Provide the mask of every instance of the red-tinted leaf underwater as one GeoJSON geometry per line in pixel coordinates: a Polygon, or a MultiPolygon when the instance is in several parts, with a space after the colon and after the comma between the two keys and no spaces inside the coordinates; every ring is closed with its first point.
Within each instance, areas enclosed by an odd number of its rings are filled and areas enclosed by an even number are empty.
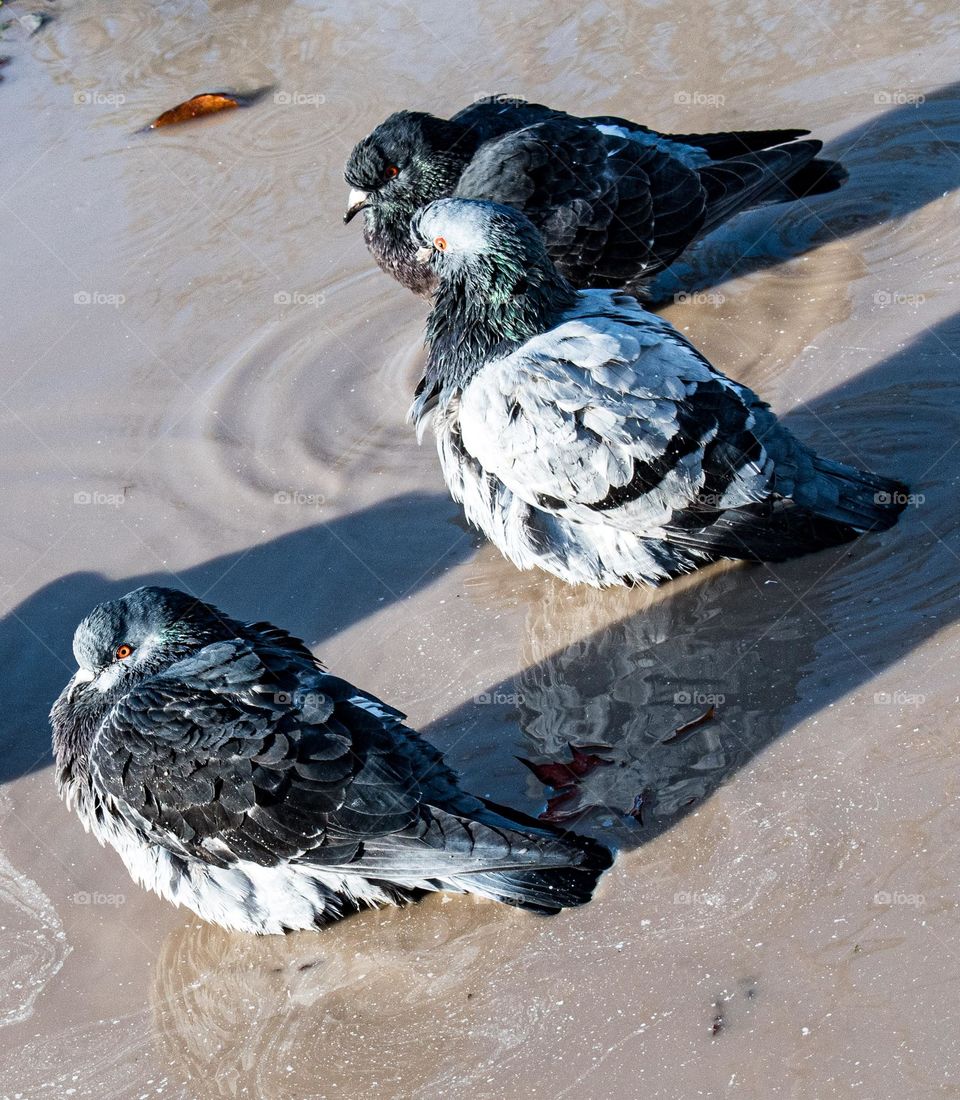
{"type": "Polygon", "coordinates": [[[716,708],[712,704],[702,715],[676,728],[672,734],[661,742],[661,744],[669,744],[678,740],[709,722],[716,716],[716,708]]]}
{"type": "MultiPolygon", "coordinates": [[[[578,782],[598,767],[610,765],[614,762],[575,746],[570,746],[571,758],[569,762],[560,761],[537,763],[524,758],[517,757],[518,761],[531,770],[540,782],[547,786],[560,790],[578,782]]],[[[607,746],[587,746],[590,748],[607,746]]]]}
{"type": "Polygon", "coordinates": [[[538,815],[538,819],[554,823],[566,822],[581,816],[589,808],[579,804],[579,789],[572,785],[551,796],[547,801],[545,810],[538,815]]]}

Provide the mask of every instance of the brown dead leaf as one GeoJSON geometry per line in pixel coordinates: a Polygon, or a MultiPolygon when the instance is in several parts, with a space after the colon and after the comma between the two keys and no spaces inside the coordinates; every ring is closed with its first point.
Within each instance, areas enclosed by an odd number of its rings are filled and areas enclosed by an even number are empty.
{"type": "Polygon", "coordinates": [[[554,823],[560,823],[567,822],[579,817],[585,812],[586,808],[579,804],[579,791],[578,787],[571,785],[560,791],[547,800],[545,809],[538,815],[538,819],[554,823]]]}
{"type": "Polygon", "coordinates": [[[252,105],[273,89],[272,84],[244,93],[223,91],[199,94],[164,112],[148,125],[142,128],[142,132],[190,121],[221,111],[248,107],[252,105]]]}
{"type": "Polygon", "coordinates": [[[673,734],[663,740],[660,744],[669,744],[678,740],[712,720],[716,714],[716,707],[712,704],[702,715],[678,727],[674,730],[673,734]]]}
{"type": "Polygon", "coordinates": [[[153,129],[178,124],[224,110],[235,109],[241,105],[238,97],[225,93],[201,93],[160,114],[146,129],[153,129]]]}
{"type": "Polygon", "coordinates": [[[568,821],[580,816],[588,809],[579,803],[581,780],[599,767],[610,766],[615,762],[587,750],[593,749],[610,750],[610,745],[591,745],[583,746],[569,745],[571,758],[568,762],[557,761],[537,763],[520,757],[515,758],[529,768],[540,782],[556,792],[548,799],[545,810],[539,815],[539,819],[557,823],[568,821]]]}

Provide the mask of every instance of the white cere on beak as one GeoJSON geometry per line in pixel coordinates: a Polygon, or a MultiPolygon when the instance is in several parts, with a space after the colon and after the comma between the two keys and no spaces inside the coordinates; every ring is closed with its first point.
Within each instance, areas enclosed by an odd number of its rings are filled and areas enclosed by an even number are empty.
{"type": "Polygon", "coordinates": [[[96,678],[96,673],[91,669],[80,667],[74,675],[70,682],[67,697],[71,701],[76,691],[81,685],[93,682],[96,678]]]}
{"type": "Polygon", "coordinates": [[[366,206],[369,198],[369,193],[358,189],[351,189],[348,194],[347,209],[343,219],[346,224],[361,210],[366,206]]]}

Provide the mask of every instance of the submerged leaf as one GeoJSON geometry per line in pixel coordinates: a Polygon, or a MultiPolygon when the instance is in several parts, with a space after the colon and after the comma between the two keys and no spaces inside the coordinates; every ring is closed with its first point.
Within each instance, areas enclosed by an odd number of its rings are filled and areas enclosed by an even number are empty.
{"type": "Polygon", "coordinates": [[[599,767],[611,765],[615,762],[586,750],[593,749],[610,749],[604,745],[589,745],[581,746],[569,745],[571,756],[570,762],[559,761],[536,763],[517,756],[518,761],[531,770],[540,782],[557,792],[548,799],[545,810],[539,815],[539,819],[556,823],[568,821],[585,813],[591,807],[580,804],[580,781],[599,767]]]}
{"type": "Polygon", "coordinates": [[[518,761],[533,772],[538,781],[544,785],[558,790],[567,787],[576,780],[568,764],[560,762],[554,762],[536,763],[524,758],[517,757],[518,761]]]}
{"type": "MultiPolygon", "coordinates": [[[[538,763],[517,756],[518,761],[531,770],[540,782],[559,791],[578,782],[598,767],[612,764],[612,761],[591,753],[585,752],[583,748],[570,745],[571,758],[569,762],[558,761],[538,763]]],[[[601,746],[586,746],[590,748],[601,746]]]]}
{"type": "Polygon", "coordinates": [[[613,761],[585,751],[577,746],[570,746],[572,759],[570,764],[570,768],[578,778],[584,777],[598,767],[610,765],[613,761]]]}
{"type": "Polygon", "coordinates": [[[588,807],[580,806],[578,798],[579,792],[576,786],[571,785],[548,799],[545,810],[538,815],[538,819],[554,823],[565,822],[582,815],[588,807]]]}
{"type": "Polygon", "coordinates": [[[692,732],[713,719],[716,713],[715,705],[711,705],[702,715],[676,728],[671,736],[664,739],[660,744],[669,744],[678,740],[687,734],[692,732]]]}

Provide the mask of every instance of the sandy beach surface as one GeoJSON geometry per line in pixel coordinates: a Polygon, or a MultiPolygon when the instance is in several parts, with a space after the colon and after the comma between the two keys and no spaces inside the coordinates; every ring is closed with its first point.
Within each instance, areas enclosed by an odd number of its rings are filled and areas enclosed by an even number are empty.
{"type": "Polygon", "coordinates": [[[768,0],[655,3],[227,2],[30,2],[3,6],[0,186],[2,353],[0,375],[2,752],[0,756],[0,1097],[489,1098],[960,1097],[960,747],[958,743],[960,395],[960,84],[956,84],[960,26],[955,4],[768,0]],[[515,569],[465,526],[444,488],[432,445],[418,447],[404,417],[421,364],[424,305],[375,269],[355,224],[343,227],[343,162],[354,141],[400,105],[448,114],[480,95],[510,92],[577,112],[620,114],[670,132],[809,126],[850,169],[848,186],[807,206],[754,212],[714,237],[664,285],[667,315],[721,368],[758,389],[791,426],[827,454],[906,479],[914,495],[896,531],[776,568],[719,567],[659,591],[580,591],[515,569]],[[563,760],[571,745],[602,744],[605,759],[575,794],[582,827],[622,850],[591,906],[546,920],[470,898],[435,896],[402,910],[362,913],[320,933],[262,939],[226,934],[140,890],[56,798],[46,712],[72,671],[71,632],[90,606],[146,582],[183,586],[242,618],[268,618],[303,636],[333,669],[404,709],[478,792],[539,814],[549,793],[516,759],[563,760]],[[272,89],[253,106],[180,127],[136,133],[161,111],[201,91],[272,89]],[[664,740],[713,704],[715,720],[665,745],[664,740]],[[625,813],[641,795],[642,823],[625,813]]]}

